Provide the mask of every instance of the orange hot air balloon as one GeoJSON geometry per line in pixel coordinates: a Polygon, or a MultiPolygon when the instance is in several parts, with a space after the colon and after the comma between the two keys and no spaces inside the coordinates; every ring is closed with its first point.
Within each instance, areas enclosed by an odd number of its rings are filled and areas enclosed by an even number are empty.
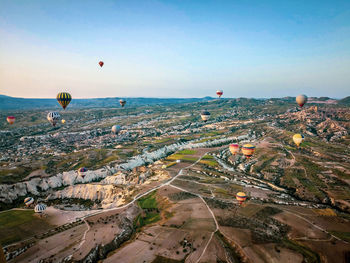
{"type": "Polygon", "coordinates": [[[99,63],[100,67],[103,67],[104,63],[105,62],[101,61],[99,63]]]}
{"type": "Polygon", "coordinates": [[[296,98],[296,101],[299,106],[302,107],[303,107],[305,103],[306,103],[308,99],[306,95],[300,94],[302,95],[298,95],[296,98]]]}
{"type": "Polygon", "coordinates": [[[236,155],[239,151],[239,145],[237,144],[230,144],[229,147],[230,152],[234,155],[236,155]]]}
{"type": "Polygon", "coordinates": [[[11,126],[15,121],[15,117],[13,116],[9,116],[7,117],[7,121],[11,126]]]}
{"type": "Polygon", "coordinates": [[[255,146],[251,144],[245,144],[244,146],[243,144],[242,151],[242,152],[246,157],[247,158],[249,159],[254,153],[255,151],[255,146]]]}
{"type": "Polygon", "coordinates": [[[247,198],[246,194],[243,192],[239,192],[236,194],[236,198],[239,203],[240,206],[247,198]]]}
{"type": "Polygon", "coordinates": [[[123,99],[120,99],[119,102],[122,107],[124,107],[126,103],[127,102],[123,99]]]}
{"type": "Polygon", "coordinates": [[[217,94],[220,99],[223,94],[223,91],[221,90],[217,90],[216,93],[217,94]]]}

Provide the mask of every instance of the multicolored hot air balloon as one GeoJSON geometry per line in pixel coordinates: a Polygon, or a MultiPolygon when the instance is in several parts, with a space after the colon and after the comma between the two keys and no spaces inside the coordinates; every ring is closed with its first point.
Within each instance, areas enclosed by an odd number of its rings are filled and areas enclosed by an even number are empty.
{"type": "Polygon", "coordinates": [[[26,197],[24,200],[24,204],[27,206],[29,206],[34,203],[34,198],[30,197],[26,197]]]}
{"type": "Polygon", "coordinates": [[[308,99],[306,95],[300,94],[302,95],[298,95],[296,98],[296,101],[299,106],[302,107],[304,106],[304,103],[305,105],[308,99]]]}
{"type": "Polygon", "coordinates": [[[58,102],[62,107],[63,109],[67,109],[66,108],[70,102],[71,102],[72,98],[70,94],[66,92],[62,92],[58,93],[58,94],[56,98],[58,102]]]}
{"type": "Polygon", "coordinates": [[[85,177],[87,170],[88,172],[87,168],[83,167],[81,168],[79,168],[77,172],[78,172],[79,176],[81,176],[83,179],[85,177]]]}
{"type": "Polygon", "coordinates": [[[41,203],[40,203],[36,205],[34,209],[35,213],[37,213],[42,214],[46,209],[46,205],[41,203]]]}
{"type": "Polygon", "coordinates": [[[239,145],[237,144],[230,144],[229,147],[230,152],[234,155],[236,155],[239,151],[239,145]]]}
{"type": "Polygon", "coordinates": [[[294,142],[297,146],[298,148],[304,139],[304,136],[300,134],[296,134],[293,136],[293,140],[294,142]]]}
{"type": "Polygon", "coordinates": [[[205,110],[201,112],[201,117],[204,122],[207,122],[210,117],[210,112],[209,112],[206,110],[205,110]]]}
{"type": "Polygon", "coordinates": [[[55,126],[57,122],[58,122],[60,118],[60,114],[57,112],[49,112],[47,116],[48,121],[53,125],[51,126],[55,126]]]}
{"type": "Polygon", "coordinates": [[[7,118],[7,122],[11,125],[14,123],[16,118],[13,116],[8,116],[7,118]]]}
{"type": "Polygon", "coordinates": [[[114,134],[118,134],[120,132],[121,128],[119,125],[113,125],[111,129],[112,133],[114,134]]]}
{"type": "Polygon", "coordinates": [[[220,99],[223,94],[223,91],[221,90],[217,90],[216,93],[217,94],[220,99]]]}
{"type": "Polygon", "coordinates": [[[119,102],[122,107],[124,107],[126,103],[126,101],[122,99],[120,99],[119,102]]]}
{"type": "Polygon", "coordinates": [[[103,61],[99,61],[99,63],[97,63],[101,66],[99,67],[103,67],[104,63],[103,61]]]}
{"type": "Polygon", "coordinates": [[[240,206],[247,198],[246,194],[243,192],[238,192],[236,195],[236,199],[238,200],[240,206]]]}
{"type": "Polygon", "coordinates": [[[255,151],[255,146],[251,144],[246,144],[245,145],[244,144],[242,148],[242,152],[245,156],[245,157],[249,159],[254,153],[255,151]]]}

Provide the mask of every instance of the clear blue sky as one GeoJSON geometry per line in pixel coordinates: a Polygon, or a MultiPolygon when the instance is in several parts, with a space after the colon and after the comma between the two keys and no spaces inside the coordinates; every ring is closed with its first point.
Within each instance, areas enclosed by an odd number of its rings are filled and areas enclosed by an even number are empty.
{"type": "Polygon", "coordinates": [[[222,1],[189,0],[175,1],[137,1],[41,0],[0,0],[0,94],[21,97],[55,97],[59,91],[68,91],[76,98],[117,96],[130,97],[140,96],[153,97],[192,97],[215,96],[215,89],[224,89],[224,97],[279,97],[304,93],[310,96],[344,97],[350,95],[350,1],[295,0],[291,1],[238,0],[222,1]],[[106,64],[101,70],[98,65],[100,59],[106,64]]]}

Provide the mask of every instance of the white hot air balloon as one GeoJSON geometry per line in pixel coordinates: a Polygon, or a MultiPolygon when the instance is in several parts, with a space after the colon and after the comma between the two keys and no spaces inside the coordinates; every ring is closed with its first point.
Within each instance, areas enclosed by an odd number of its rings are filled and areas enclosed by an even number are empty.
{"type": "Polygon", "coordinates": [[[48,121],[53,125],[51,126],[55,126],[57,122],[58,122],[60,118],[60,114],[57,112],[49,112],[47,116],[48,121]]]}

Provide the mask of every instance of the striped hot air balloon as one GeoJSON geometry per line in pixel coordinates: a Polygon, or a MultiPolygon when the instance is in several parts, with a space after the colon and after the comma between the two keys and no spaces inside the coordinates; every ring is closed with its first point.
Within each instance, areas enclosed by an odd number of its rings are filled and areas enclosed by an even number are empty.
{"type": "Polygon", "coordinates": [[[297,146],[298,148],[304,139],[304,136],[301,134],[296,134],[293,136],[293,140],[294,142],[297,146]]]}
{"type": "Polygon", "coordinates": [[[26,197],[24,200],[24,204],[27,206],[29,206],[34,203],[34,198],[30,197],[26,197]]]}
{"type": "Polygon", "coordinates": [[[244,146],[243,144],[242,151],[242,152],[246,157],[247,158],[249,159],[254,153],[255,151],[255,146],[251,144],[245,144],[244,146]]]}
{"type": "Polygon", "coordinates": [[[211,113],[206,110],[205,110],[201,112],[201,117],[204,122],[207,122],[210,117],[211,113]]]}
{"type": "Polygon", "coordinates": [[[47,116],[47,120],[53,125],[51,126],[55,126],[57,122],[58,122],[60,118],[60,114],[57,112],[49,112],[47,116]]]}
{"type": "Polygon", "coordinates": [[[230,152],[234,155],[236,155],[239,151],[239,145],[237,144],[230,144],[229,147],[230,152]]]}
{"type": "Polygon", "coordinates": [[[63,109],[67,109],[66,108],[70,102],[71,102],[72,98],[70,94],[66,92],[61,92],[59,93],[58,93],[56,98],[58,102],[62,107],[63,109]]]}
{"type": "Polygon", "coordinates": [[[35,213],[39,213],[39,214],[43,213],[46,209],[46,205],[44,204],[40,203],[36,205],[34,209],[35,213]]]}
{"type": "Polygon", "coordinates": [[[236,198],[240,205],[244,202],[247,198],[246,194],[243,192],[239,192],[236,194],[236,198]]]}

